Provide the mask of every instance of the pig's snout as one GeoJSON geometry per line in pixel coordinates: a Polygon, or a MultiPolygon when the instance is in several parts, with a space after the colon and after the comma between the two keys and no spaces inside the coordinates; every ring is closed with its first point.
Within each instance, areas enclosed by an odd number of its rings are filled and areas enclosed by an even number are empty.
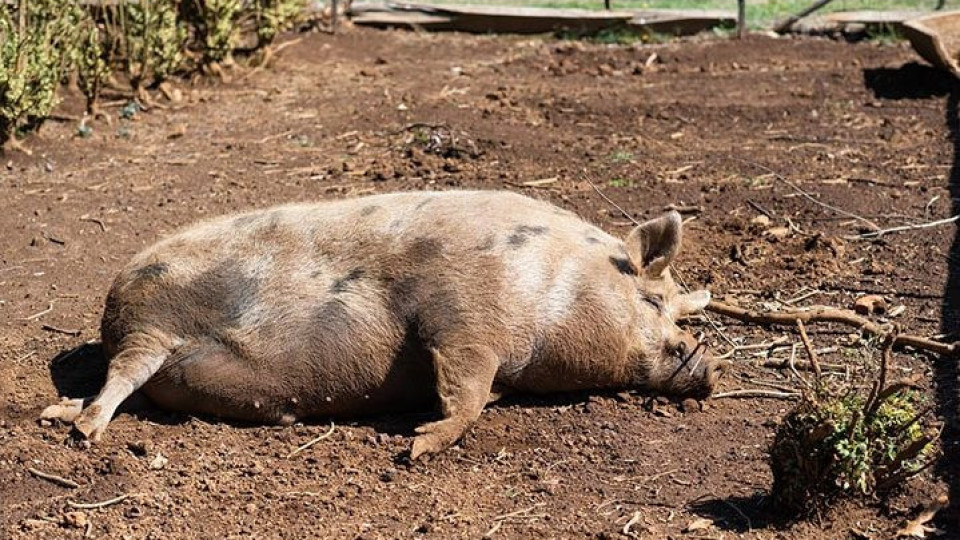
{"type": "Polygon", "coordinates": [[[730,366],[729,362],[716,360],[709,351],[706,343],[690,334],[684,332],[670,349],[677,366],[672,378],[673,392],[679,395],[687,395],[699,398],[704,398],[710,395],[723,372],[730,366]]]}

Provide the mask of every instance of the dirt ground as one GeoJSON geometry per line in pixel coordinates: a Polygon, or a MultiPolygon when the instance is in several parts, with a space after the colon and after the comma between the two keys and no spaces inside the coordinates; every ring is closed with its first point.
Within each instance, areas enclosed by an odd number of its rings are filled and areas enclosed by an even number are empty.
{"type": "MultiPolygon", "coordinates": [[[[906,45],[850,44],[818,39],[700,39],[661,45],[614,47],[546,39],[352,30],[337,36],[310,34],[282,51],[270,69],[237,73],[229,84],[182,85],[183,100],[119,119],[120,105],[108,103],[113,124],[97,121],[90,137],[79,139],[75,122],[50,123],[29,143],[35,155],[7,155],[0,177],[0,538],[304,538],[741,538],[887,538],[926,503],[956,487],[956,367],[953,360],[906,352],[895,354],[895,375],[922,373],[928,398],[944,421],[944,459],[886,502],[847,502],[811,521],[795,523],[776,518],[765,505],[771,478],[765,452],[790,401],[773,399],[710,399],[699,412],[634,392],[512,399],[489,408],[459,446],[424,463],[404,461],[413,428],[429,414],[339,422],[330,437],[289,459],[291,450],[330,429],[325,421],[285,428],[238,425],[150,410],[117,416],[101,443],[85,449],[67,443],[68,427],[38,425],[38,414],[58,397],[95,394],[106,370],[96,345],[100,309],[113,274],[131,255],[176,228],[207,216],[280,203],[413,189],[483,188],[516,190],[551,200],[622,236],[629,222],[594,192],[586,177],[638,219],[654,216],[669,204],[695,207],[678,269],[687,284],[709,287],[722,300],[763,307],[822,304],[847,307],[860,294],[877,293],[906,310],[894,320],[915,334],[953,332],[960,312],[953,225],[896,233],[874,241],[843,240],[864,224],[798,196],[800,187],[816,199],[888,227],[949,217],[959,193],[954,137],[959,93],[947,77],[918,64],[906,45]],[[31,475],[28,467],[74,480],[80,487],[67,488],[31,475]],[[77,510],[68,503],[102,501],[126,494],[129,498],[100,509],[77,510]],[[773,216],[768,225],[754,221],[763,211],[773,216]]],[[[854,384],[878,365],[874,348],[862,346],[848,328],[818,325],[810,330],[824,362],[841,365],[854,384]]],[[[786,370],[764,367],[745,351],[720,389],[799,387],[786,370]]],[[[727,338],[753,343],[793,334],[787,329],[749,327],[713,316],[727,338]]],[[[717,353],[730,346],[706,320],[690,322],[704,330],[717,353]]],[[[955,519],[947,515],[938,525],[957,532],[955,519]]]]}

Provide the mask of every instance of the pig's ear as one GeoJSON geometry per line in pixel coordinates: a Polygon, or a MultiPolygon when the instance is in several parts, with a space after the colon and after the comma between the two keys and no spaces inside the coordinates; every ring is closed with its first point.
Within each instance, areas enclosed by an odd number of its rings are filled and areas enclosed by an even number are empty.
{"type": "Polygon", "coordinates": [[[662,276],[680,250],[682,231],[682,220],[680,214],[675,211],[670,211],[662,216],[646,222],[636,227],[628,236],[625,241],[628,254],[634,264],[646,275],[654,278],[662,276]]]}
{"type": "Polygon", "coordinates": [[[671,303],[671,314],[676,318],[680,318],[697,313],[705,308],[709,303],[711,299],[711,295],[709,291],[705,290],[698,290],[693,292],[677,295],[671,303]]]}

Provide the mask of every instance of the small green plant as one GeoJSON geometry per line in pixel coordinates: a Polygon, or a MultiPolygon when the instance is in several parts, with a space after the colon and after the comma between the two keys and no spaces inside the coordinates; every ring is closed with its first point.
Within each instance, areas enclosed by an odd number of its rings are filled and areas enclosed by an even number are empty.
{"type": "Polygon", "coordinates": [[[197,12],[197,29],[198,39],[202,48],[202,63],[208,65],[222,62],[229,57],[237,42],[239,31],[238,20],[243,8],[243,0],[197,0],[196,4],[197,12]]]}
{"type": "Polygon", "coordinates": [[[897,27],[888,23],[884,23],[879,25],[872,25],[868,26],[865,33],[866,39],[872,41],[885,45],[892,45],[905,39],[901,34],[897,27]]]}
{"type": "Polygon", "coordinates": [[[783,419],[770,450],[770,463],[774,478],[772,497],[778,507],[792,513],[806,514],[820,510],[824,505],[839,497],[883,494],[901,485],[904,480],[917,474],[932,462],[931,444],[937,436],[925,429],[924,418],[929,409],[922,409],[920,396],[911,390],[911,381],[899,381],[886,386],[886,375],[893,339],[889,337],[884,347],[880,374],[868,394],[849,389],[841,393],[828,390],[818,381],[812,390],[805,392],[800,404],[783,419]]]}
{"type": "Polygon", "coordinates": [[[122,7],[123,33],[126,43],[126,55],[127,69],[131,79],[131,84],[139,94],[148,86],[161,82],[179,69],[184,59],[183,52],[187,37],[187,28],[178,21],[178,5],[176,0],[144,0],[135,4],[126,4],[122,7]]]}
{"type": "Polygon", "coordinates": [[[623,26],[615,26],[595,31],[586,32],[581,30],[566,30],[560,31],[557,35],[558,38],[564,40],[581,40],[593,43],[609,45],[632,45],[637,43],[662,42],[668,41],[671,37],[623,26]],[[661,41],[652,41],[652,40],[663,38],[661,41]]]}
{"type": "Polygon", "coordinates": [[[88,12],[84,12],[81,23],[78,27],[78,33],[77,46],[71,50],[71,62],[76,68],[78,85],[86,100],[86,113],[94,116],[98,113],[96,104],[105,80],[110,76],[111,72],[110,66],[105,56],[102,32],[88,12]]]}
{"type": "Polygon", "coordinates": [[[51,112],[58,102],[56,91],[68,62],[68,53],[74,39],[79,10],[74,2],[63,4],[54,0],[20,0],[16,6],[0,5],[0,144],[7,146],[19,146],[17,138],[18,132],[36,129],[51,112]]]}
{"type": "Polygon", "coordinates": [[[607,182],[609,186],[618,188],[633,187],[634,183],[627,179],[617,177],[612,179],[607,182]]]}
{"type": "Polygon", "coordinates": [[[729,21],[725,21],[720,24],[710,29],[711,33],[716,37],[721,38],[729,38],[735,35],[737,31],[737,26],[735,22],[729,21]]]}
{"type": "Polygon", "coordinates": [[[634,160],[634,154],[628,151],[624,151],[620,150],[611,155],[610,159],[615,163],[623,163],[630,162],[634,160]]]}
{"type": "Polygon", "coordinates": [[[588,39],[593,42],[602,44],[621,45],[630,45],[642,41],[645,36],[641,33],[626,27],[612,27],[614,28],[603,29],[599,31],[593,36],[588,39]]]}
{"type": "Polygon", "coordinates": [[[52,112],[58,101],[57,91],[64,80],[75,81],[86,98],[87,113],[96,116],[96,100],[115,69],[125,72],[137,99],[144,103],[150,103],[146,90],[172,76],[210,66],[215,73],[219,64],[228,61],[235,50],[251,52],[270,44],[279,32],[292,26],[303,11],[307,0],[141,0],[130,2],[85,4],[78,0],[17,0],[0,5],[0,142],[4,147],[18,146],[17,135],[37,128],[52,112]],[[237,46],[243,37],[254,44],[244,49],[237,46]]]}
{"type": "Polygon", "coordinates": [[[298,20],[306,5],[306,0],[253,0],[258,40],[258,47],[268,44],[282,31],[291,27],[298,20]]]}

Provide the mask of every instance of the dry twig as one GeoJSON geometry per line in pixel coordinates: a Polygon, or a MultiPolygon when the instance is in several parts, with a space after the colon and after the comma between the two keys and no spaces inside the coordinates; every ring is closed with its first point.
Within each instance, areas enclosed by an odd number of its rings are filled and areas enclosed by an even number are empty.
{"type": "Polygon", "coordinates": [[[327,438],[333,434],[335,430],[335,426],[333,422],[331,422],[330,429],[325,433],[313,439],[302,445],[296,449],[286,456],[287,460],[295,456],[301,452],[309,448],[319,442],[327,438]]]}
{"type": "Polygon", "coordinates": [[[122,495],[101,502],[91,503],[80,503],[70,500],[66,503],[71,507],[77,509],[97,509],[107,507],[121,502],[131,497],[137,496],[140,494],[122,494],[122,495]]]}
{"type": "MultiPolygon", "coordinates": [[[[799,361],[794,361],[792,367],[789,362],[790,358],[782,360],[776,359],[768,359],[758,363],[758,367],[781,369],[788,368],[803,371],[813,371],[813,367],[809,362],[799,361]]],[[[842,366],[834,364],[821,364],[821,369],[827,371],[837,371],[841,372],[844,370],[842,366]]]]}
{"type": "Polygon", "coordinates": [[[636,225],[642,224],[634,218],[620,206],[604,194],[595,183],[583,175],[583,180],[587,182],[605,202],[606,202],[612,206],[617,210],[625,217],[636,225]]]}
{"type": "Polygon", "coordinates": [[[82,330],[80,329],[73,330],[69,329],[64,329],[51,325],[45,324],[41,326],[41,329],[52,332],[64,334],[72,336],[78,336],[82,334],[82,330]]]}
{"type": "Polygon", "coordinates": [[[861,222],[868,226],[873,231],[877,231],[881,229],[876,223],[864,217],[821,201],[802,188],[789,180],[781,174],[766,166],[759,163],[735,157],[730,158],[740,162],[760,169],[772,175],[777,179],[790,187],[803,197],[820,206],[839,214],[852,218],[861,222]]]}
{"type": "Polygon", "coordinates": [[[639,511],[635,511],[632,516],[627,522],[623,528],[622,533],[626,536],[636,536],[636,534],[631,531],[631,527],[641,520],[641,514],[639,511]]]}
{"type": "Polygon", "coordinates": [[[781,336],[771,341],[760,343],[744,345],[736,345],[726,352],[715,357],[717,359],[725,359],[731,357],[737,352],[761,349],[772,349],[779,345],[785,344],[787,340],[786,336],[781,336]]]}
{"type": "Polygon", "coordinates": [[[785,399],[793,399],[801,397],[800,392],[783,392],[758,389],[740,389],[711,395],[711,399],[736,398],[762,398],[785,399]]]}
{"type": "Polygon", "coordinates": [[[47,308],[41,311],[27,317],[20,319],[23,321],[30,321],[38,318],[52,311],[54,306],[54,301],[50,301],[47,308]]]}
{"type": "Polygon", "coordinates": [[[960,214],[948,218],[924,223],[900,226],[884,229],[876,230],[856,235],[851,235],[842,237],[847,240],[860,240],[877,238],[890,233],[929,228],[951,223],[960,219],[960,214]]]}
{"type": "Polygon", "coordinates": [[[555,176],[541,179],[522,182],[521,185],[524,187],[531,187],[535,188],[540,187],[544,187],[554,183],[559,180],[559,176],[555,176]]]}
{"type": "Polygon", "coordinates": [[[493,526],[481,537],[487,539],[492,538],[495,533],[502,527],[504,521],[500,520],[499,521],[495,521],[493,526]]]}
{"type": "MultiPolygon", "coordinates": [[[[760,312],[726,304],[716,301],[711,301],[706,309],[744,322],[756,324],[777,324],[791,326],[796,326],[798,319],[804,323],[819,322],[833,322],[855,327],[871,335],[883,336],[887,333],[877,324],[848,310],[821,306],[804,310],[789,310],[773,312],[760,312]]],[[[932,352],[947,356],[955,356],[960,346],[958,342],[946,343],[923,337],[904,334],[896,335],[895,344],[932,352]]]]}
{"type": "Polygon", "coordinates": [[[79,221],[87,222],[91,222],[97,224],[100,228],[102,232],[106,232],[107,228],[105,224],[102,220],[97,218],[91,217],[85,214],[79,218],[79,221]]]}
{"type": "Polygon", "coordinates": [[[537,503],[532,506],[504,514],[494,517],[494,521],[501,521],[512,518],[525,517],[535,517],[533,516],[523,516],[535,509],[545,505],[545,503],[537,503]]]}
{"type": "Polygon", "coordinates": [[[819,360],[815,350],[807,334],[802,320],[798,318],[796,321],[796,325],[799,331],[802,342],[810,360],[818,384],[819,384],[822,374],[819,363],[819,360]]]}
{"type": "Polygon", "coordinates": [[[795,23],[801,19],[808,16],[831,2],[833,0],[818,0],[818,1],[796,14],[789,17],[785,20],[779,23],[774,27],[774,31],[778,33],[784,33],[790,30],[795,23]]]}
{"type": "Polygon", "coordinates": [[[78,488],[79,484],[69,479],[56,475],[44,472],[31,467],[26,470],[34,476],[51,482],[66,488],[78,488]]]}

